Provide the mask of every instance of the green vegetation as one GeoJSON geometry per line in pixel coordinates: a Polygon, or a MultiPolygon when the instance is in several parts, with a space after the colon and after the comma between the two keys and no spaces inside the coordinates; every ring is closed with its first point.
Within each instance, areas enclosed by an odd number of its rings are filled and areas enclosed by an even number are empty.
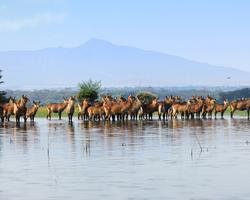
{"type": "Polygon", "coordinates": [[[48,103],[56,103],[61,102],[63,101],[63,97],[75,96],[75,95],[77,91],[71,88],[67,88],[63,89],[57,89],[49,90],[51,89],[33,90],[24,91],[22,90],[14,90],[16,91],[9,90],[5,91],[7,92],[6,96],[8,97],[9,96],[15,97],[16,99],[21,97],[24,94],[29,97],[30,101],[30,104],[33,100],[38,101],[40,101],[42,105],[44,105],[48,103]]]}
{"type": "MultiPolygon", "coordinates": [[[[6,96],[6,92],[4,91],[0,91],[0,102],[5,102],[6,101],[5,94],[6,96]]],[[[2,81],[2,70],[0,70],[0,84],[1,84],[5,83],[2,81]]]]}
{"type": "Polygon", "coordinates": [[[137,96],[142,103],[145,104],[151,101],[152,101],[152,100],[157,98],[157,95],[152,93],[148,91],[145,91],[137,93],[137,96]]]}
{"type": "MultiPolygon", "coordinates": [[[[234,112],[234,116],[247,116],[247,111],[245,110],[246,111],[241,111],[237,110],[234,112]]],[[[231,110],[230,110],[229,106],[228,109],[225,111],[224,116],[226,116],[230,115],[231,110]]],[[[220,113],[218,113],[217,116],[217,118],[220,117],[220,113]]]]}
{"type": "Polygon", "coordinates": [[[99,96],[99,95],[101,88],[101,81],[92,81],[91,79],[87,81],[85,81],[83,82],[78,84],[79,90],[79,92],[77,94],[78,101],[80,102],[85,98],[92,102],[96,100],[99,96]]]}
{"type": "MultiPolygon", "coordinates": [[[[41,106],[43,107],[40,107],[36,115],[36,117],[41,118],[46,118],[47,114],[47,110],[45,106],[41,106]]],[[[52,118],[53,118],[57,119],[58,117],[58,113],[52,113],[52,118]]],[[[76,105],[75,108],[74,116],[77,117],[78,111],[78,109],[76,105]]],[[[62,114],[62,117],[67,117],[67,115],[64,111],[62,114]]]]}
{"type": "Polygon", "coordinates": [[[40,107],[36,115],[36,117],[46,117],[47,115],[47,111],[46,107],[40,107]]]}

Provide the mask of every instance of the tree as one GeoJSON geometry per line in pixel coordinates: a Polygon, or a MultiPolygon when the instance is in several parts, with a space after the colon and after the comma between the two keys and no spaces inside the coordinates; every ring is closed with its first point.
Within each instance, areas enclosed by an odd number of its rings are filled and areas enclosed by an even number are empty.
{"type": "MultiPolygon", "coordinates": [[[[0,91],[0,101],[1,103],[5,101],[6,101],[5,94],[7,93],[4,91],[0,91]]],[[[2,70],[0,70],[0,84],[1,84],[5,83],[2,81],[2,70]]]]}
{"type": "Polygon", "coordinates": [[[101,81],[94,81],[90,79],[91,80],[86,81],[82,81],[84,82],[78,84],[79,90],[79,92],[77,94],[78,101],[80,102],[85,98],[92,102],[96,100],[98,98],[100,90],[101,90],[101,81]]]}
{"type": "Polygon", "coordinates": [[[137,96],[142,103],[145,104],[149,103],[151,101],[156,98],[157,98],[157,95],[154,94],[150,92],[146,91],[144,92],[139,92],[137,95],[137,96]]]}

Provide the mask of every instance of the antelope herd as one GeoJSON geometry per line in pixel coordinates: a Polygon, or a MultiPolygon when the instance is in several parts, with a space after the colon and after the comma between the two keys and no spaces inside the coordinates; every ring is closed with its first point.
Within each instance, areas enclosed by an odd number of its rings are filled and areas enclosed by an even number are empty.
{"type": "MultiPolygon", "coordinates": [[[[245,98],[234,100],[230,102],[226,99],[220,104],[215,99],[210,96],[204,98],[200,96],[194,96],[184,102],[179,96],[166,96],[164,100],[160,101],[155,97],[147,102],[141,102],[139,98],[135,96],[129,95],[128,98],[121,97],[117,98],[113,98],[112,96],[102,96],[100,101],[90,102],[87,98],[78,103],[78,120],[91,120],[95,121],[104,120],[122,121],[127,120],[130,116],[130,120],[153,120],[153,113],[157,113],[159,120],[164,120],[176,118],[187,119],[201,118],[205,119],[207,118],[212,119],[213,113],[215,120],[219,112],[222,119],[226,110],[230,107],[231,117],[232,119],[234,114],[235,110],[246,111],[250,120],[250,99],[245,99],[245,98]]],[[[35,116],[40,106],[40,101],[33,101],[33,105],[29,108],[27,105],[29,98],[24,95],[17,100],[11,97],[10,97],[8,102],[0,104],[0,113],[1,121],[10,121],[10,117],[15,115],[16,122],[19,123],[21,116],[24,120],[25,123],[29,117],[31,121],[34,121],[35,116]]],[[[50,103],[46,105],[47,113],[47,119],[51,120],[51,113],[58,113],[59,119],[60,121],[64,111],[67,114],[69,122],[72,122],[76,104],[76,98],[72,96],[68,98],[64,98],[62,103],[50,103]]]]}

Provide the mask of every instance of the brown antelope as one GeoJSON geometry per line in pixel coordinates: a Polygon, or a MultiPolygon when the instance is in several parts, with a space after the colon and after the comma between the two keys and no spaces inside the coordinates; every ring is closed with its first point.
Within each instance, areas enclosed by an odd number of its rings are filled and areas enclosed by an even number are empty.
{"type": "Polygon", "coordinates": [[[27,119],[30,118],[30,121],[34,121],[35,116],[40,106],[40,101],[33,101],[33,103],[32,107],[28,108],[27,107],[26,117],[27,119]]]}
{"type": "Polygon", "coordinates": [[[15,99],[11,97],[10,96],[8,103],[5,103],[1,104],[1,105],[3,112],[3,116],[7,121],[11,121],[10,120],[11,115],[14,115],[14,107],[15,99]]]}
{"type": "Polygon", "coordinates": [[[205,100],[203,109],[202,114],[203,118],[206,118],[206,115],[208,115],[208,118],[212,118],[212,113],[215,107],[216,101],[215,99],[209,96],[207,96],[205,100]]]}
{"type": "Polygon", "coordinates": [[[78,115],[78,121],[81,117],[82,120],[88,120],[88,113],[87,111],[90,106],[91,106],[88,100],[86,99],[85,99],[79,104],[78,105],[79,112],[78,115]]]}
{"type": "Polygon", "coordinates": [[[16,122],[19,123],[20,121],[20,117],[23,117],[24,118],[24,122],[28,121],[27,120],[26,115],[27,109],[26,105],[29,100],[27,96],[23,95],[22,96],[22,97],[14,103],[14,114],[16,118],[16,122]]]}
{"type": "Polygon", "coordinates": [[[73,118],[75,106],[75,97],[71,96],[72,97],[69,97],[67,101],[67,105],[65,109],[66,114],[68,115],[68,119],[71,124],[73,122],[73,118]]]}
{"type": "Polygon", "coordinates": [[[131,120],[137,120],[138,116],[138,113],[140,109],[142,104],[138,97],[136,97],[134,101],[133,101],[131,106],[129,110],[131,120]]]}
{"type": "Polygon", "coordinates": [[[4,117],[3,108],[0,104],[0,115],[1,121],[3,124],[4,120],[4,117]]]}
{"type": "Polygon", "coordinates": [[[161,120],[163,116],[163,120],[165,120],[166,114],[165,106],[165,102],[164,101],[160,101],[159,103],[158,101],[158,119],[161,120]]]}
{"type": "Polygon", "coordinates": [[[143,105],[142,106],[143,114],[143,118],[145,115],[146,119],[149,118],[147,119],[152,120],[153,116],[153,114],[156,110],[157,112],[158,104],[157,98],[154,98],[154,99],[150,101],[150,102],[143,105]]]}
{"type": "Polygon", "coordinates": [[[63,103],[50,103],[46,105],[47,111],[48,111],[47,118],[48,119],[52,120],[51,119],[51,114],[54,113],[58,113],[59,117],[59,120],[61,120],[61,115],[64,110],[67,106],[68,105],[68,101],[65,97],[63,103]]]}
{"type": "Polygon", "coordinates": [[[103,106],[105,113],[105,119],[108,120],[109,120],[111,116],[112,118],[112,120],[115,121],[115,117],[117,117],[117,120],[120,120],[122,117],[122,103],[121,103],[124,99],[124,103],[125,102],[124,98],[123,100],[120,99],[119,101],[115,100],[114,100],[111,98],[104,97],[103,100],[104,101],[103,106]]]}
{"type": "Polygon", "coordinates": [[[103,102],[103,106],[105,113],[105,119],[108,120],[110,119],[110,116],[114,122],[116,116],[117,120],[120,120],[125,119],[125,115],[127,119],[127,117],[129,112],[129,110],[132,105],[132,96],[129,97],[127,101],[124,97],[122,97],[115,99],[111,98],[113,97],[108,96],[104,96],[102,99],[104,103],[103,102]]]}
{"type": "Polygon", "coordinates": [[[194,115],[196,114],[196,117],[199,118],[204,106],[204,99],[200,97],[199,97],[194,101],[190,100],[187,102],[188,106],[188,115],[191,115],[191,119],[194,119],[194,115]]]}
{"type": "Polygon", "coordinates": [[[231,114],[231,118],[233,118],[233,115],[236,110],[238,110],[242,111],[247,110],[248,115],[248,119],[250,119],[250,99],[238,99],[240,100],[235,100],[230,103],[231,114]]]}
{"type": "Polygon", "coordinates": [[[177,118],[178,113],[182,114],[181,115],[181,119],[184,119],[186,115],[186,118],[188,118],[188,112],[189,104],[186,102],[175,102],[177,103],[173,103],[172,108],[172,116],[175,118],[177,118]]]}
{"type": "Polygon", "coordinates": [[[102,101],[104,102],[108,102],[115,101],[115,100],[112,96],[108,95],[104,96],[102,96],[102,101]]]}
{"type": "Polygon", "coordinates": [[[135,97],[131,95],[129,95],[127,101],[124,97],[120,97],[119,100],[121,108],[121,118],[122,120],[127,119],[128,119],[128,115],[131,108],[135,99],[135,97]]]}
{"type": "Polygon", "coordinates": [[[171,96],[172,97],[168,97],[166,96],[164,100],[165,117],[168,118],[166,117],[171,116],[172,118],[172,106],[175,101],[175,99],[171,96]]]}
{"type": "Polygon", "coordinates": [[[220,104],[216,103],[215,106],[215,117],[216,119],[217,113],[221,112],[219,113],[221,113],[221,117],[223,120],[224,113],[227,109],[229,105],[229,101],[228,100],[224,98],[223,104],[220,104]]]}
{"type": "Polygon", "coordinates": [[[95,102],[94,103],[91,107],[90,105],[87,110],[88,114],[89,120],[101,120],[102,118],[105,114],[104,107],[103,108],[103,103],[101,102],[97,102],[99,101],[95,102]]]}
{"type": "Polygon", "coordinates": [[[175,96],[173,97],[172,95],[173,100],[176,102],[182,102],[181,97],[179,96],[175,96]]]}
{"type": "Polygon", "coordinates": [[[139,120],[143,120],[144,118],[144,112],[142,106],[141,106],[138,112],[139,120]]]}

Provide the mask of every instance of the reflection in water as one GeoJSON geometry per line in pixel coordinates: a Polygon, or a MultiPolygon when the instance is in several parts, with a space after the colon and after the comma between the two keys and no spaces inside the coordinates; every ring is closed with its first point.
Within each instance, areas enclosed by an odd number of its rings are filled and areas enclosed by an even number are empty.
{"type": "Polygon", "coordinates": [[[34,123],[21,124],[17,127],[15,123],[5,123],[0,126],[0,199],[78,199],[82,197],[86,199],[117,199],[118,195],[125,199],[131,199],[135,198],[142,199],[204,199],[247,199],[250,194],[248,187],[250,183],[248,176],[250,161],[249,157],[250,149],[248,142],[250,138],[249,128],[250,122],[244,119],[208,120],[169,120],[168,122],[154,121],[100,122],[75,122],[69,125],[66,120],[61,121],[55,120],[49,121],[41,119],[34,123]]]}
{"type": "Polygon", "coordinates": [[[9,143],[14,145],[21,150],[26,153],[28,153],[27,152],[29,148],[28,144],[33,144],[37,142],[37,133],[39,132],[39,128],[38,128],[36,123],[35,122],[31,123],[23,123],[17,124],[13,122],[9,122],[11,123],[4,123],[1,125],[1,129],[0,136],[1,137],[5,140],[3,141],[9,141],[9,143]]]}

